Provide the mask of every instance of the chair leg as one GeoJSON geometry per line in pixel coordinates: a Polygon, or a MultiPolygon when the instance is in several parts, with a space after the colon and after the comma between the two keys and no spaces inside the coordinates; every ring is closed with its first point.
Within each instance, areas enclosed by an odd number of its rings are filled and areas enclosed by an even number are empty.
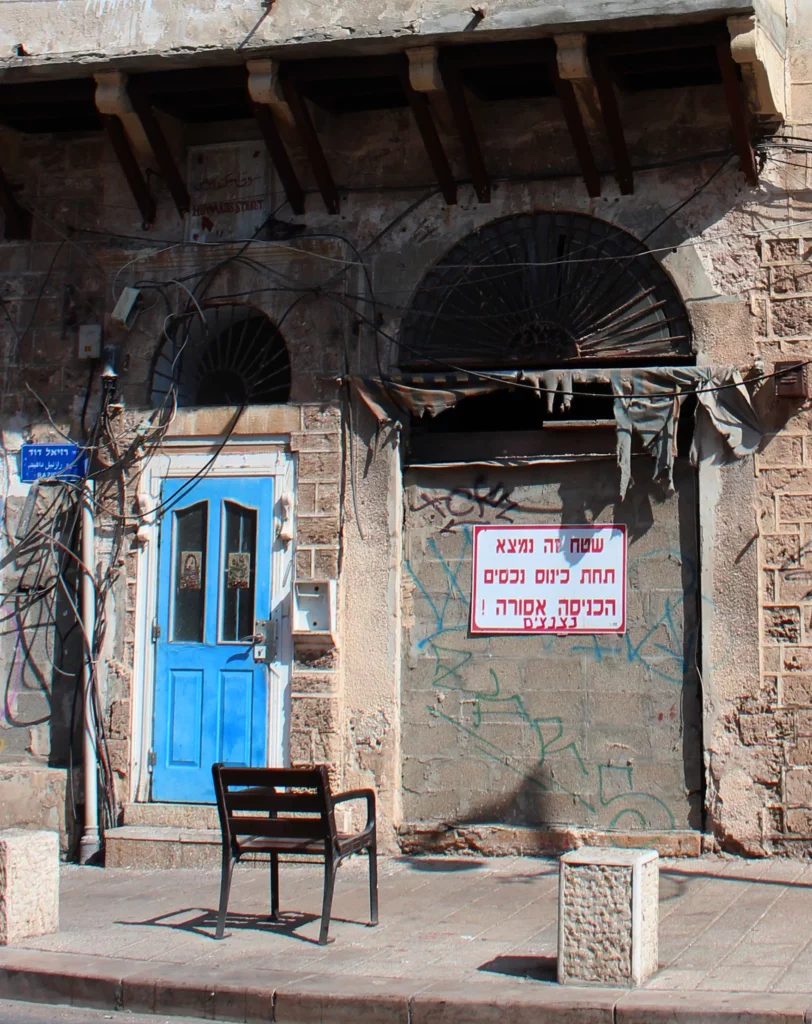
{"type": "Polygon", "coordinates": [[[377,867],[377,851],[376,844],[374,843],[368,848],[369,866],[370,913],[370,925],[375,927],[378,923],[378,890],[377,867]]]}
{"type": "Polygon", "coordinates": [[[321,925],[319,939],[319,944],[324,945],[328,944],[328,932],[329,928],[336,870],[336,862],[329,856],[325,858],[325,869],[324,890],[321,925]]]}
{"type": "Polygon", "coordinates": [[[219,940],[223,939],[226,915],[230,892],[233,871],[236,860],[232,855],[224,854],[222,866],[220,898],[216,931],[215,938],[219,940]]]}
{"type": "Polygon", "coordinates": [[[279,916],[278,914],[279,906],[279,862],[277,853],[272,852],[270,856],[271,857],[270,864],[271,914],[271,921],[277,921],[279,916]]]}

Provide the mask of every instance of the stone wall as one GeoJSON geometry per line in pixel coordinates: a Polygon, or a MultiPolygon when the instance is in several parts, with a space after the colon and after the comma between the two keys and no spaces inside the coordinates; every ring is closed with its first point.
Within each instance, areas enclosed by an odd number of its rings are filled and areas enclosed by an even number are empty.
{"type": "MultiPolygon", "coordinates": [[[[733,161],[707,184],[719,160],[685,156],[716,149],[725,130],[724,111],[701,90],[628,100],[627,116],[657,125],[654,157],[687,162],[636,173],[634,195],[621,196],[607,174],[601,199],[589,200],[578,177],[566,177],[572,156],[546,150],[540,158],[547,180],[498,182],[490,205],[478,205],[467,185],[451,209],[430,189],[414,194],[422,157],[398,162],[402,148],[415,149],[409,119],[353,116],[347,121],[320,124],[337,179],[358,184],[342,192],[341,220],[328,218],[314,195],[299,222],[311,233],[341,233],[365,253],[375,286],[380,327],[394,338],[414,290],[432,263],[464,236],[498,217],[529,210],[568,209],[591,214],[643,237],[658,251],[691,310],[699,360],[771,371],[776,360],[808,356],[812,342],[808,235],[812,190],[808,154],[770,153],[759,189],[748,189],[733,161]]],[[[252,245],[251,256],[261,267],[224,262],[208,298],[242,295],[280,323],[294,363],[293,392],[282,431],[297,459],[297,576],[339,578],[339,651],[297,650],[291,686],[291,756],[297,763],[327,759],[342,782],[377,786],[386,829],[402,822],[401,737],[402,496],[398,437],[378,430],[370,415],[336,381],[345,371],[373,373],[396,360],[395,348],[369,331],[367,305],[352,306],[365,284],[348,245],[337,239],[252,245]],[[315,291],[296,304],[268,284],[280,270],[307,288],[328,278],[348,260],[338,291],[341,302],[315,291]]],[[[812,491],[809,410],[773,401],[768,381],[756,393],[770,436],[758,460],[726,466],[712,453],[699,470],[702,672],[708,827],[722,845],[751,853],[802,848],[810,810],[808,746],[810,617],[802,575],[808,569],[803,501],[812,491]]],[[[22,137],[3,132],[4,168],[36,213],[32,243],[0,243],[0,365],[6,526],[12,535],[26,496],[13,467],[20,442],[58,437],[26,382],[48,406],[57,426],[79,436],[89,368],[75,358],[78,324],[100,320],[107,340],[119,343],[122,440],[143,422],[150,363],[167,314],[152,291],[128,333],[110,322],[113,289],[142,280],[163,282],[177,305],[187,300],[173,282],[238,254],[239,244],[211,250],[181,245],[183,233],[163,184],[153,180],[160,213],[152,231],[144,234],[113,154],[99,136],[22,137]]],[[[0,646],[6,697],[0,755],[15,778],[44,769],[66,773],[73,679],[52,674],[46,652],[33,649],[27,676],[18,675],[14,633],[6,631],[0,646]]],[[[110,634],[103,655],[106,726],[120,800],[131,799],[130,759],[134,601],[138,585],[133,530],[129,531],[109,600],[110,634]]],[[[487,159],[503,175],[539,148],[526,110],[500,103],[498,133],[484,139],[487,159]],[[512,130],[525,148],[517,156],[510,138],[512,130]]],[[[30,820],[49,822],[55,794],[69,792],[48,782],[30,820]]],[[[540,103],[539,124],[560,131],[560,114],[540,103]]],[[[646,132],[629,134],[637,159],[646,156],[646,132]]],[[[85,418],[92,423],[100,398],[94,381],[85,418]]],[[[10,563],[3,568],[4,590],[16,586],[17,572],[10,563]]],[[[812,138],[809,121],[796,120],[793,131],[812,138]]],[[[472,103],[484,132],[489,111],[472,103]]],[[[99,550],[112,542],[103,523],[99,550]]]]}

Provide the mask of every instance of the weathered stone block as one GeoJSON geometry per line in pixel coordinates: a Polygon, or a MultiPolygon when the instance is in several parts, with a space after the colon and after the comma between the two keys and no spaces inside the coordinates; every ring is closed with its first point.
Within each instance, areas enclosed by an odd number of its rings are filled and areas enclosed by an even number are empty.
{"type": "Polygon", "coordinates": [[[799,298],[791,298],[780,300],[773,300],[771,308],[771,321],[773,334],[778,337],[795,337],[808,335],[812,329],[812,297],[806,297],[799,298]]]}
{"type": "Polygon", "coordinates": [[[793,809],[786,812],[787,831],[796,835],[808,835],[812,834],[812,810],[806,809],[793,809]]]}
{"type": "Polygon", "coordinates": [[[800,536],[796,534],[779,534],[777,535],[768,535],[762,538],[764,563],[766,567],[784,569],[800,565],[800,536]]]}
{"type": "Polygon", "coordinates": [[[802,465],[803,458],[803,439],[799,436],[773,435],[766,439],[761,451],[757,456],[757,463],[759,468],[794,466],[802,465]]]}
{"type": "Polygon", "coordinates": [[[799,254],[799,238],[772,238],[763,240],[762,245],[762,260],[766,263],[780,263],[790,261],[797,261],[799,254]]]}
{"type": "Polygon", "coordinates": [[[296,574],[298,579],[310,579],[313,575],[313,553],[311,549],[304,549],[296,551],[296,574]]]}
{"type": "Polygon", "coordinates": [[[335,406],[326,406],[304,405],[302,409],[302,425],[304,430],[338,431],[340,426],[340,409],[335,406]]]}
{"type": "Polygon", "coordinates": [[[782,522],[800,522],[812,520],[812,494],[780,494],[778,498],[779,513],[777,518],[782,522]]]}
{"type": "Polygon", "coordinates": [[[800,642],[801,632],[800,608],[789,606],[766,607],[763,612],[764,626],[764,638],[766,643],[794,644],[800,642]]]}
{"type": "Polygon", "coordinates": [[[334,697],[300,697],[296,696],[291,699],[291,728],[300,730],[315,729],[320,733],[334,732],[338,726],[338,704],[334,697]]]}
{"type": "Polygon", "coordinates": [[[658,853],[653,850],[626,850],[610,848],[588,847],[563,855],[560,862],[558,946],[558,982],[564,984],[621,985],[632,986],[641,984],[658,969],[658,911],[659,889],[658,853]]]}
{"type": "Polygon", "coordinates": [[[299,544],[308,545],[331,545],[338,542],[338,522],[336,518],[331,516],[309,516],[299,515],[297,522],[297,536],[299,544]]]}
{"type": "Polygon", "coordinates": [[[784,266],[773,268],[771,274],[773,292],[777,294],[796,293],[803,293],[812,291],[812,268],[808,265],[800,265],[798,266],[784,266]]]}
{"type": "Polygon", "coordinates": [[[316,579],[336,579],[338,576],[338,551],[333,548],[324,548],[315,550],[315,567],[314,571],[316,579]]]}
{"type": "Polygon", "coordinates": [[[56,932],[59,926],[59,837],[57,832],[14,829],[0,832],[0,945],[13,944],[25,938],[56,932]]]}
{"type": "Polygon", "coordinates": [[[782,677],[782,703],[787,705],[812,707],[812,675],[805,673],[788,673],[782,677]]]}
{"type": "Polygon", "coordinates": [[[787,771],[785,778],[785,801],[788,805],[812,807],[812,770],[805,768],[794,768],[787,771]]]}
{"type": "Polygon", "coordinates": [[[298,467],[298,478],[303,481],[312,480],[323,482],[338,482],[340,475],[340,454],[332,452],[316,452],[314,453],[303,453],[299,456],[298,467]]]}
{"type": "Polygon", "coordinates": [[[327,514],[338,512],[339,498],[339,489],[337,485],[333,484],[320,484],[318,490],[317,506],[316,511],[327,514]]]}

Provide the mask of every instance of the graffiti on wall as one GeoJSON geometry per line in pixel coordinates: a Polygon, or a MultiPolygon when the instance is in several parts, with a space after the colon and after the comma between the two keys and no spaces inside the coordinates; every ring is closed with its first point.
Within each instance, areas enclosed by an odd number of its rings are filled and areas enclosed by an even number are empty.
{"type": "MultiPolygon", "coordinates": [[[[611,829],[672,829],[686,818],[684,796],[678,809],[666,791],[639,783],[633,757],[597,755],[585,745],[582,716],[573,708],[573,719],[561,713],[561,694],[556,707],[544,712],[544,687],[526,688],[502,656],[490,651],[488,638],[468,635],[473,526],[502,519],[521,520],[524,509],[514,489],[478,478],[473,486],[417,491],[409,505],[408,514],[423,513],[410,527],[416,553],[405,560],[405,571],[413,587],[412,656],[428,666],[418,679],[427,678],[438,699],[420,705],[431,718],[452,728],[467,752],[516,777],[519,791],[563,794],[573,804],[573,819],[611,829]],[[444,701],[449,690],[456,695],[460,706],[452,710],[444,701]]],[[[637,554],[629,561],[630,578],[643,569],[659,572],[662,560],[677,564],[677,583],[661,591],[651,588],[646,614],[630,621],[627,634],[565,638],[549,635],[534,638],[534,651],[556,664],[567,658],[630,674],[644,690],[644,680],[652,676],[674,687],[669,700],[667,687],[659,691],[660,706],[653,709],[654,721],[682,730],[683,686],[695,685],[699,619],[691,607],[699,599],[696,563],[684,551],[659,548],[637,554]]],[[[681,774],[680,754],[675,755],[675,773],[681,774]]],[[[547,824],[571,824],[548,819],[547,824]]],[[[563,807],[560,799],[549,806],[563,807]]]]}

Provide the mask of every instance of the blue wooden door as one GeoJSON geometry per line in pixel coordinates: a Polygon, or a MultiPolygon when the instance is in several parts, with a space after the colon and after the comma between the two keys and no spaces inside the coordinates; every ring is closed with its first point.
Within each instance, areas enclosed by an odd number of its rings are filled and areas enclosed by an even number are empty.
{"type": "Polygon", "coordinates": [[[166,507],[161,520],[156,629],[156,671],[153,737],[152,799],[157,801],[214,802],[210,765],[217,760],[235,765],[265,766],[268,762],[268,667],[254,658],[257,621],[270,619],[273,509],[273,480],[268,478],[205,478],[191,483],[188,479],[172,478],[163,483],[162,502],[166,507]]]}

